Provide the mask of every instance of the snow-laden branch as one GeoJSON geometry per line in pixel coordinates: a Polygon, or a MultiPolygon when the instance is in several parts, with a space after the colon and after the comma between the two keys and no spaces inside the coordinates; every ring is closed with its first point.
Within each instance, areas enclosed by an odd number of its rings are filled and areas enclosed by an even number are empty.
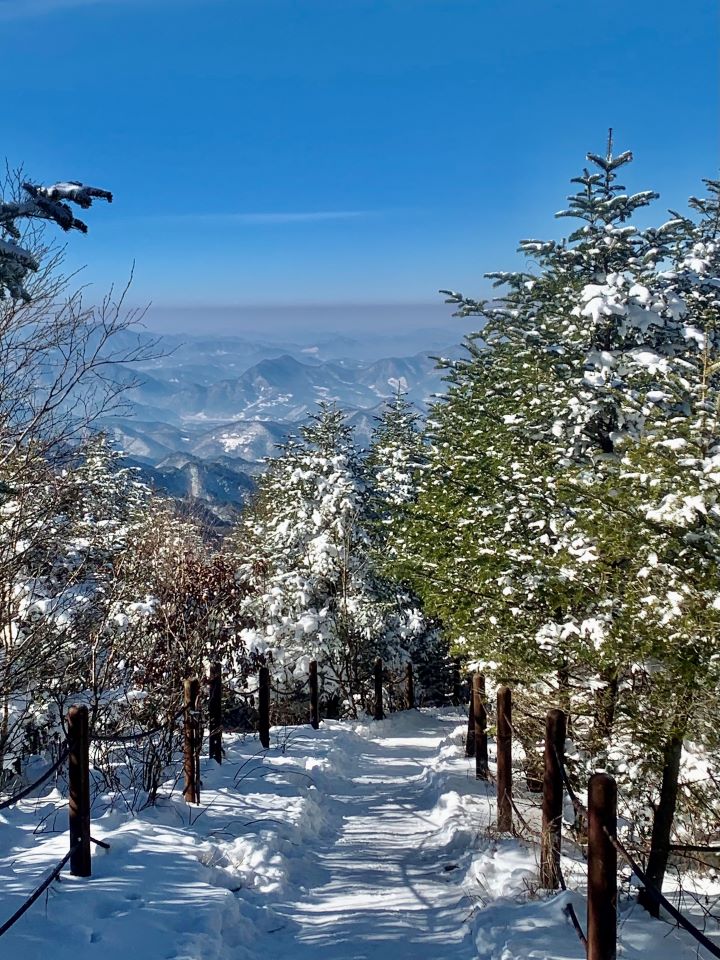
{"type": "Polygon", "coordinates": [[[112,193],[103,189],[85,185],[75,180],[46,186],[23,182],[22,189],[28,197],[18,201],[0,201],[0,299],[8,296],[14,300],[23,300],[28,302],[31,298],[25,286],[26,277],[40,268],[35,256],[28,250],[16,243],[23,236],[17,222],[23,220],[51,220],[65,232],[74,229],[87,233],[87,225],[75,216],[68,202],[73,203],[83,209],[90,208],[94,199],[102,199],[112,203],[112,193]],[[10,239],[3,239],[3,232],[10,239]]]}

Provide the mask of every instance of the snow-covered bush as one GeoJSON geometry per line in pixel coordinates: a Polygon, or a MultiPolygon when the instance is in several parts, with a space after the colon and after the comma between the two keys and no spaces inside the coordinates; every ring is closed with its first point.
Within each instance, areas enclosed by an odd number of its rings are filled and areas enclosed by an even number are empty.
{"type": "Polygon", "coordinates": [[[0,186],[0,637],[0,756],[4,771],[20,772],[25,755],[44,751],[64,736],[63,717],[69,698],[90,703],[94,727],[102,726],[133,681],[120,645],[123,625],[145,609],[145,595],[130,593],[119,573],[127,564],[132,536],[150,512],[148,494],[95,432],[96,420],[118,405],[132,378],[125,364],[156,355],[153,338],[134,336],[132,328],[140,313],[123,308],[125,290],[116,298],[112,291],[97,304],[88,305],[62,272],[62,251],[48,243],[43,225],[51,221],[65,230],[87,231],[69,204],[88,209],[96,198],[111,200],[110,193],[70,182],[41,187],[11,173],[0,186]]]}

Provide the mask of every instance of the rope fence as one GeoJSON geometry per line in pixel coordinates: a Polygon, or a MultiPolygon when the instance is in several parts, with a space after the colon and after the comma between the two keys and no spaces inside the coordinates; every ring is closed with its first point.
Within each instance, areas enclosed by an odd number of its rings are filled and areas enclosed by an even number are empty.
{"type": "MultiPolygon", "coordinates": [[[[0,802],[0,810],[9,809],[30,795],[45,783],[67,763],[69,786],[69,825],[70,845],[68,851],[10,918],[0,925],[0,937],[10,930],[60,875],[69,862],[72,875],[83,877],[91,877],[90,850],[91,843],[108,851],[111,845],[94,837],[90,834],[89,753],[90,744],[88,708],[84,705],[71,707],[67,715],[67,739],[56,762],[37,779],[14,795],[0,802]]],[[[125,743],[136,742],[172,726],[185,710],[185,705],[180,711],[158,726],[129,735],[96,735],[91,738],[94,743],[125,743]]]]}
{"type": "MultiPolygon", "coordinates": [[[[83,821],[81,827],[82,838],[71,844],[70,850],[54,870],[47,880],[43,882],[8,923],[0,927],[0,936],[19,918],[59,874],[67,862],[76,856],[83,845],[92,843],[105,849],[110,849],[110,845],[89,835],[89,797],[77,796],[78,791],[85,793],[85,781],[89,781],[89,758],[82,756],[89,746],[87,707],[72,707],[68,713],[68,739],[61,749],[59,757],[40,777],[12,796],[0,802],[0,811],[11,808],[29,796],[60,770],[67,761],[70,781],[70,820],[79,818],[83,821]],[[79,724],[79,730],[74,727],[79,724]]],[[[184,708],[166,721],[153,728],[128,735],[94,735],[91,742],[106,743],[124,743],[135,742],[168,728],[183,712],[184,708]]]]}
{"type": "Polygon", "coordinates": [[[183,705],[174,715],[163,722],[148,730],[144,730],[133,734],[119,735],[113,734],[93,735],[92,740],[98,743],[114,743],[121,744],[125,743],[136,742],[160,732],[167,732],[172,724],[183,715],[185,708],[183,705]]]}
{"type": "Polygon", "coordinates": [[[684,929],[713,956],[720,957],[720,947],[714,943],[675,907],[654,885],[650,883],[645,873],[634,858],[617,837],[608,832],[607,835],[610,842],[618,853],[623,857],[642,884],[646,893],[674,919],[678,925],[684,929]]]}
{"type": "Polygon", "coordinates": [[[57,761],[40,777],[28,786],[13,796],[1,802],[0,803],[0,810],[7,809],[15,805],[28,796],[57,772],[64,763],[68,756],[69,750],[67,746],[64,746],[57,761]]]}
{"type": "MultiPolygon", "coordinates": [[[[511,748],[513,703],[509,687],[500,687],[497,698],[497,827],[500,832],[515,832],[512,815],[534,843],[540,845],[540,880],[542,888],[567,890],[560,863],[564,794],[569,797],[576,815],[587,823],[587,936],[583,931],[572,904],[565,904],[564,910],[585,950],[588,960],[615,960],[617,953],[617,856],[622,857],[643,886],[643,892],[714,957],[720,958],[720,947],[669,901],[650,881],[646,873],[617,836],[617,789],[614,779],[605,773],[592,774],[588,784],[588,803],[583,805],[572,785],[564,763],[566,716],[562,710],[549,710],[545,722],[542,827],[541,832],[531,827],[513,798],[511,773],[508,769],[511,748]],[[508,822],[508,807],[512,813],[508,822]]],[[[472,743],[467,745],[466,754],[476,753],[480,744],[486,751],[485,681],[474,678],[468,731],[472,734],[472,743]],[[483,712],[477,710],[480,696],[483,702],[483,712]]],[[[670,850],[694,850],[692,845],[670,845],[670,850]]],[[[720,848],[698,846],[698,852],[720,852],[720,848]]],[[[477,779],[489,779],[488,775],[478,768],[477,779]]]]}
{"type": "MultiPolygon", "coordinates": [[[[488,760],[488,707],[483,677],[473,676],[466,754],[475,758],[476,779],[494,783],[497,800],[497,828],[502,833],[515,833],[514,819],[540,848],[540,881],[542,888],[568,890],[561,868],[563,805],[566,794],[577,816],[587,824],[587,935],[571,902],[562,908],[585,950],[588,960],[614,960],[617,949],[617,856],[622,857],[643,886],[644,894],[659,906],[711,956],[720,958],[720,948],[657,889],[617,835],[617,788],[613,778],[601,772],[589,779],[587,806],[578,798],[565,766],[566,715],[560,710],[550,710],[545,720],[541,831],[531,827],[513,795],[512,752],[514,706],[511,689],[505,685],[497,691],[496,718],[496,777],[491,776],[488,760]]],[[[40,777],[14,795],[0,802],[0,810],[8,809],[29,796],[67,764],[69,789],[69,851],[0,929],[0,937],[15,924],[69,864],[73,876],[91,877],[90,844],[109,849],[109,845],[90,836],[90,744],[128,744],[170,729],[183,717],[183,796],[188,804],[200,804],[200,757],[204,736],[204,715],[207,719],[209,757],[222,763],[222,677],[219,663],[211,664],[205,698],[199,678],[184,680],[182,707],[155,727],[129,734],[89,736],[87,706],[71,707],[67,715],[67,739],[57,760],[40,777]]],[[[270,702],[273,689],[268,666],[259,669],[257,692],[257,727],[262,751],[270,749],[270,702]]],[[[372,714],[377,721],[384,718],[386,672],[382,660],[376,660],[372,674],[373,691],[372,714]]],[[[310,696],[309,725],[315,730],[321,725],[317,661],[312,661],[302,688],[308,685],[310,696]]],[[[405,702],[410,709],[414,706],[413,666],[410,662],[405,668],[405,702]]],[[[673,845],[679,851],[720,852],[719,848],[673,845]]],[[[387,684],[399,682],[393,675],[387,684]]]]}
{"type": "Polygon", "coordinates": [[[0,937],[6,933],[27,911],[42,895],[45,891],[59,876],[62,870],[75,852],[75,848],[71,848],[59,862],[51,872],[24,902],[18,910],[6,921],[0,927],[0,937]]]}
{"type": "MultiPolygon", "coordinates": [[[[200,758],[203,740],[204,701],[199,678],[189,678],[183,683],[183,705],[177,712],[152,728],[127,734],[89,734],[89,709],[84,705],[71,707],[67,714],[67,738],[58,758],[40,777],[14,795],[0,802],[0,810],[10,809],[43,785],[67,763],[69,788],[69,850],[8,920],[0,925],[0,938],[20,919],[60,875],[68,862],[73,876],[89,878],[91,874],[91,843],[109,851],[110,845],[91,836],[90,795],[90,747],[92,743],[114,745],[135,743],[161,732],[170,732],[178,720],[183,717],[183,765],[184,779],[183,796],[188,804],[200,804],[200,758]]],[[[212,663],[206,680],[209,757],[222,763],[222,676],[220,663],[212,663]]],[[[260,667],[257,692],[236,694],[258,704],[258,732],[263,751],[270,748],[270,694],[289,692],[271,683],[269,667],[260,667]]],[[[309,724],[316,730],[320,724],[318,661],[311,661],[307,678],[295,690],[309,687],[310,701],[309,724]]],[[[383,664],[378,660],[373,673],[376,687],[375,715],[383,716],[383,664]]],[[[409,662],[405,673],[408,706],[414,706],[413,668],[409,662]]]]}

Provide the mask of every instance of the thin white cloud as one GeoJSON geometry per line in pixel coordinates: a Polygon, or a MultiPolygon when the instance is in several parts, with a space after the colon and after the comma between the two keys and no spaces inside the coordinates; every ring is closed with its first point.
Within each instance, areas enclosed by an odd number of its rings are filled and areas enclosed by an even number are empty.
{"type": "Polygon", "coordinates": [[[287,224],[353,220],[376,216],[379,211],[357,210],[319,210],[321,211],[279,212],[244,212],[164,214],[148,215],[137,218],[147,222],[185,224],[190,225],[213,224],[277,225],[287,224]]]}
{"type": "MultiPolygon", "coordinates": [[[[104,6],[126,7],[131,5],[137,7],[144,3],[148,4],[149,0],[0,0],[0,22],[25,20],[68,10],[104,6]]],[[[153,0],[154,3],[177,3],[179,0],[153,0]]],[[[200,0],[189,0],[189,2],[200,2],[200,0]]]]}
{"type": "Polygon", "coordinates": [[[75,9],[83,7],[97,6],[105,0],[0,0],[0,21],[5,21],[26,19],[67,9],[75,9]]]}

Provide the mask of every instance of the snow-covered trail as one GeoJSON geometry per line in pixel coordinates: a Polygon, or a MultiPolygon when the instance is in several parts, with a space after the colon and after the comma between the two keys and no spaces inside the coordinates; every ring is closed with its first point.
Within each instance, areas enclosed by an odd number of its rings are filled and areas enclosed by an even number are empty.
{"type": "MultiPolygon", "coordinates": [[[[472,780],[461,747],[464,719],[460,711],[442,710],[396,714],[381,723],[325,721],[317,732],[306,726],[273,729],[271,749],[263,752],[255,738],[227,735],[223,765],[203,759],[201,807],[187,807],[175,782],[157,804],[134,815],[122,809],[123,798],[99,794],[93,810],[93,835],[110,843],[110,851],[93,850],[93,878],[84,881],[64,873],[43,904],[36,905],[4,937],[1,945],[27,960],[115,960],[272,960],[278,958],[345,960],[380,957],[384,960],[473,960],[472,899],[466,886],[467,869],[489,813],[485,787],[472,780]]],[[[0,919],[9,916],[66,850],[65,798],[56,788],[41,798],[25,800],[0,818],[0,919]]]]}
{"type": "Polygon", "coordinates": [[[377,955],[381,942],[384,955],[411,960],[463,960],[477,956],[467,921],[472,905],[460,886],[461,871],[435,843],[439,825],[433,817],[434,800],[427,773],[437,759],[439,747],[457,724],[457,719],[425,716],[421,725],[415,723],[413,731],[389,730],[379,723],[376,736],[371,729],[363,750],[350,758],[355,769],[336,783],[339,791],[322,799],[332,806],[333,819],[340,821],[339,833],[322,838],[306,851],[308,876],[313,886],[301,899],[276,902],[273,912],[285,922],[281,929],[274,929],[257,956],[307,958],[320,956],[329,960],[366,960],[377,955]]]}
{"type": "MultiPolygon", "coordinates": [[[[571,891],[551,894],[537,890],[537,845],[494,832],[495,808],[492,786],[474,780],[474,762],[463,757],[464,711],[446,708],[395,714],[380,723],[325,721],[317,732],[306,726],[273,729],[271,750],[263,751],[254,737],[226,735],[224,764],[202,760],[202,806],[188,808],[174,779],[156,805],[131,813],[124,804],[132,795],[98,794],[93,813],[93,835],[110,843],[110,851],[94,850],[92,879],[63,876],[0,941],[0,952],[27,960],[377,960],[582,960],[583,950],[562,909],[570,900],[584,919],[585,863],[569,843],[562,862],[571,891]]],[[[65,796],[54,789],[0,813],[0,921],[11,915],[67,849],[65,796]]],[[[697,960],[696,944],[685,934],[649,918],[633,899],[621,900],[620,951],[626,960],[697,960]]],[[[518,798],[529,818],[538,825],[537,797],[518,798]]],[[[718,893],[713,878],[696,891],[718,893]]]]}

